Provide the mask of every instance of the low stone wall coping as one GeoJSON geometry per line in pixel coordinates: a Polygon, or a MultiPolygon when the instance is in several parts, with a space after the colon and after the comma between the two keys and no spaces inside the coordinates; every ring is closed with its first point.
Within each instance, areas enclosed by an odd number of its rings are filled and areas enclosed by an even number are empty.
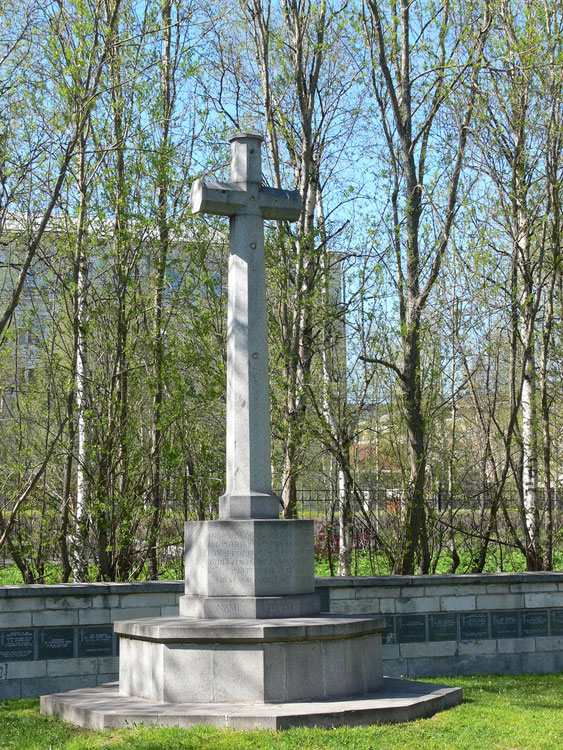
{"type": "MultiPolygon", "coordinates": [[[[482,583],[493,584],[544,583],[563,583],[563,571],[547,572],[499,573],[467,574],[419,575],[358,576],[342,577],[315,577],[316,588],[408,586],[439,585],[460,586],[482,583]]],[[[50,596],[86,596],[116,594],[137,594],[147,592],[184,592],[184,581],[142,581],[138,582],[112,583],[107,582],[93,583],[36,584],[0,586],[0,598],[50,596]]]]}
{"type": "Polygon", "coordinates": [[[0,598],[51,596],[99,596],[113,594],[136,594],[148,592],[167,592],[174,593],[184,591],[184,581],[142,581],[140,582],[110,583],[105,582],[97,583],[34,584],[0,586],[0,598]]]}
{"type": "Polygon", "coordinates": [[[548,572],[495,573],[471,574],[417,575],[360,576],[340,577],[321,577],[315,579],[316,588],[331,587],[375,587],[394,586],[455,585],[459,586],[483,583],[491,584],[495,583],[502,584],[525,583],[539,583],[548,582],[563,583],[563,571],[550,571],[548,572]]]}

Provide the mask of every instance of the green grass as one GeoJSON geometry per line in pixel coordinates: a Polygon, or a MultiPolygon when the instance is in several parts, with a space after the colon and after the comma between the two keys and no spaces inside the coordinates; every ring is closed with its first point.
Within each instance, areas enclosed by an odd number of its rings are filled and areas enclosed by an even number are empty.
{"type": "MultiPolygon", "coordinates": [[[[352,574],[360,576],[390,575],[389,559],[381,552],[375,552],[370,556],[365,550],[358,550],[354,552],[352,563],[352,574]]],[[[497,546],[491,546],[486,561],[484,573],[511,572],[526,572],[526,558],[517,550],[511,549],[500,558],[497,546]]],[[[449,551],[443,549],[436,566],[436,574],[449,574],[451,563],[451,557],[449,551]]],[[[315,576],[320,577],[330,576],[330,570],[327,556],[317,557],[315,563],[315,576]]],[[[456,571],[457,574],[470,573],[472,565],[469,554],[460,550],[461,561],[456,571]]],[[[563,550],[559,549],[554,556],[553,571],[563,570],[563,550]]],[[[333,564],[336,572],[338,562],[338,556],[335,552],[333,556],[333,564]]]]}
{"type": "Polygon", "coordinates": [[[244,733],[201,727],[190,730],[142,727],[103,733],[76,728],[56,718],[40,716],[38,699],[17,700],[0,703],[0,749],[5,750],[85,750],[89,749],[152,750],[159,748],[187,750],[393,750],[403,748],[411,750],[510,750],[514,749],[555,750],[563,747],[563,674],[551,675],[486,676],[437,679],[433,682],[458,685],[464,688],[464,701],[462,705],[428,719],[402,725],[343,728],[332,730],[298,729],[277,733],[262,731],[244,733]]]}
{"type": "MultiPolygon", "coordinates": [[[[387,558],[381,553],[373,553],[371,559],[368,553],[362,550],[357,550],[352,561],[352,574],[360,576],[388,575],[390,570],[387,558]]],[[[315,564],[315,577],[330,577],[330,568],[327,556],[320,557],[316,555],[315,564]]],[[[338,565],[338,554],[333,554],[333,566],[336,573],[338,565]]]]}
{"type": "MultiPolygon", "coordinates": [[[[360,576],[386,575],[390,574],[389,560],[382,552],[375,552],[370,556],[365,550],[355,550],[352,563],[352,574],[360,576]]],[[[518,550],[511,550],[500,559],[498,548],[492,545],[488,554],[484,572],[490,573],[499,572],[521,572],[526,570],[526,563],[523,555],[518,550]]],[[[16,585],[24,583],[18,567],[11,565],[0,568],[0,585],[16,585]]],[[[159,580],[183,580],[183,560],[169,563],[161,572],[159,580]]],[[[315,563],[315,577],[330,577],[330,569],[327,556],[317,557],[315,563]]],[[[60,583],[61,571],[60,565],[48,564],[46,568],[45,583],[60,583]]],[[[451,560],[448,550],[442,550],[436,569],[436,574],[445,574],[449,572],[451,560]]],[[[461,561],[456,573],[471,573],[471,562],[468,554],[460,549],[461,561]]],[[[563,550],[559,549],[554,559],[554,570],[563,570],[563,550]]],[[[91,564],[90,569],[90,580],[95,581],[97,577],[97,569],[91,564]]],[[[338,563],[338,555],[334,552],[333,557],[334,570],[336,571],[338,563]]],[[[148,580],[148,570],[144,570],[138,580],[148,580]]]]}
{"type": "MultiPolygon", "coordinates": [[[[23,579],[20,571],[17,566],[12,564],[4,567],[0,567],[0,586],[5,585],[23,585],[23,579]]],[[[183,569],[184,565],[183,559],[176,563],[171,563],[160,573],[159,580],[182,580],[184,576],[183,569]]],[[[45,566],[45,577],[43,583],[48,584],[53,584],[60,583],[61,579],[61,566],[56,564],[49,564],[45,566]]],[[[93,565],[89,565],[89,581],[97,581],[97,568],[93,565]]],[[[148,568],[141,573],[137,580],[148,580],[148,568]]]]}
{"type": "MultiPolygon", "coordinates": [[[[370,556],[365,550],[356,550],[353,556],[352,563],[352,574],[360,576],[390,575],[389,559],[381,552],[375,552],[370,556]]],[[[518,552],[504,558],[501,565],[496,555],[496,550],[492,550],[487,557],[484,572],[522,572],[526,570],[525,557],[518,552]]],[[[330,577],[330,569],[327,557],[316,557],[315,564],[315,577],[330,577]]],[[[451,564],[450,554],[444,551],[440,556],[436,569],[436,574],[445,574],[449,572],[451,564]]],[[[462,560],[456,572],[460,574],[471,572],[470,557],[466,555],[462,560]]],[[[338,555],[333,554],[333,565],[336,572],[338,562],[338,555]]]]}
{"type": "MultiPolygon", "coordinates": [[[[14,564],[0,568],[0,585],[23,585],[23,579],[19,568],[14,564]]],[[[45,575],[42,583],[47,584],[51,584],[60,583],[61,577],[61,565],[48,563],[45,566],[45,575]]],[[[95,580],[95,572],[91,570],[91,580],[95,580]]]]}

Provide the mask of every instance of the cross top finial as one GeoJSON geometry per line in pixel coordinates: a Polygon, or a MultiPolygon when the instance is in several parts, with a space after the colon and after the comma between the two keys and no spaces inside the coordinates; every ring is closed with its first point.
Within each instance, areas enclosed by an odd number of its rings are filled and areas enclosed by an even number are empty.
{"type": "Polygon", "coordinates": [[[239,133],[230,138],[231,148],[231,182],[240,185],[256,184],[260,185],[262,181],[261,154],[261,149],[264,139],[260,134],[254,133],[239,133]]]}

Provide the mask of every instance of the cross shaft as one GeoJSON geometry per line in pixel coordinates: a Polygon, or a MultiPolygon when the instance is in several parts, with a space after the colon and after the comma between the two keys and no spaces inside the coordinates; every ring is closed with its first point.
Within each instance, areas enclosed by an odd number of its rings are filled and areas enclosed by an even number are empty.
{"type": "Polygon", "coordinates": [[[195,181],[192,187],[190,201],[193,213],[206,213],[230,216],[228,287],[227,384],[226,490],[219,503],[219,518],[275,518],[279,516],[279,499],[271,490],[270,414],[265,264],[264,255],[264,219],[298,220],[301,209],[301,198],[298,192],[275,189],[261,186],[261,135],[242,133],[231,138],[231,180],[226,183],[195,181]]]}

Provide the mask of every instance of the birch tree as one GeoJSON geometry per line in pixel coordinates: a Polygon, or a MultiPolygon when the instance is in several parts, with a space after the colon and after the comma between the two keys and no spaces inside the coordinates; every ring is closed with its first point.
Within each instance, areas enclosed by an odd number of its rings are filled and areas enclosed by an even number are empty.
{"type": "MultiPolygon", "coordinates": [[[[43,7],[31,6],[14,15],[17,20],[23,17],[22,24],[15,36],[5,47],[3,62],[6,72],[0,87],[9,104],[19,97],[17,68],[14,64],[25,45],[35,44],[43,34],[46,41],[43,51],[44,57],[38,62],[47,67],[47,80],[53,91],[46,90],[45,84],[39,83],[39,89],[47,99],[54,93],[54,103],[62,104],[61,118],[56,117],[51,106],[46,107],[53,114],[49,125],[59,126],[62,132],[52,131],[50,146],[55,149],[52,155],[59,167],[46,175],[35,173],[35,166],[40,160],[49,141],[42,141],[43,131],[32,124],[30,129],[38,138],[22,162],[18,146],[13,145],[10,151],[4,146],[2,172],[4,200],[0,215],[6,217],[10,198],[12,210],[22,209],[22,203],[14,201],[21,183],[30,183],[37,188],[37,196],[28,197],[29,203],[41,212],[37,223],[27,225],[26,252],[9,300],[0,318],[0,336],[4,333],[16,308],[29,270],[63,189],[66,175],[99,93],[100,82],[106,63],[112,35],[118,20],[121,0],[109,0],[102,14],[102,3],[95,4],[92,11],[85,15],[73,3],[43,7]],[[34,174],[38,179],[47,178],[48,191],[33,183],[34,174]],[[78,106],[67,106],[79,86],[78,106]],[[80,63],[80,81],[78,81],[73,66],[75,59],[80,63]],[[7,166],[6,157],[12,159],[17,168],[7,166]],[[88,47],[83,35],[88,24],[88,47]],[[39,207],[36,202],[39,195],[45,199],[39,207]]],[[[18,115],[22,113],[22,102],[17,103],[18,115]]],[[[11,17],[9,24],[6,18],[6,27],[15,20],[11,17]]],[[[4,11],[9,12],[11,6],[6,6],[4,11]]]]}

